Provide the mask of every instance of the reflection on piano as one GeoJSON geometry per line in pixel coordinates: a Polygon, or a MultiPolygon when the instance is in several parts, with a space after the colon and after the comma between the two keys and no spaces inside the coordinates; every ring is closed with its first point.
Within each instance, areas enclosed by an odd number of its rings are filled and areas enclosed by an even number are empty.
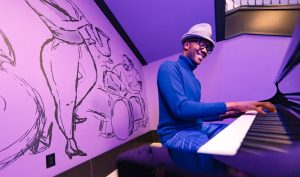
{"type": "Polygon", "coordinates": [[[249,113],[240,117],[208,142],[198,149],[198,153],[214,154],[216,159],[220,160],[226,164],[256,176],[300,176],[300,17],[287,53],[284,59],[275,81],[277,92],[273,97],[265,101],[269,101],[276,105],[277,109],[276,113],[259,114],[249,113]]]}

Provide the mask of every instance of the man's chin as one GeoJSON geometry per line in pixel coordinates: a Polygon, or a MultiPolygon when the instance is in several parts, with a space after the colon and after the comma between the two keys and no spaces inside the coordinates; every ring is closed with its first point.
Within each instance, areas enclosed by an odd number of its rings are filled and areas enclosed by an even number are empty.
{"type": "Polygon", "coordinates": [[[203,60],[199,58],[195,58],[192,60],[194,64],[195,63],[197,65],[199,65],[202,61],[203,60]]]}
{"type": "Polygon", "coordinates": [[[204,60],[199,58],[196,63],[198,66],[201,62],[202,64],[202,61],[204,60]]]}

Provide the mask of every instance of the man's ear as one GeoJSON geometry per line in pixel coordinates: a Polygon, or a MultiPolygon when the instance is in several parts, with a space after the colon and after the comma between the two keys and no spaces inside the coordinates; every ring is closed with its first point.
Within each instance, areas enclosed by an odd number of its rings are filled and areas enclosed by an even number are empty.
{"type": "Polygon", "coordinates": [[[183,48],[184,50],[188,50],[190,44],[187,40],[185,43],[184,41],[183,48]]]}

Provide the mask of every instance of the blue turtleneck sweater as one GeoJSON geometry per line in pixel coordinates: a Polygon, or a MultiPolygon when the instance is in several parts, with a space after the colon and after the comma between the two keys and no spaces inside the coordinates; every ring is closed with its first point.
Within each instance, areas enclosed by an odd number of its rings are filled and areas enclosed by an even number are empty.
{"type": "Polygon", "coordinates": [[[201,98],[201,86],[199,80],[194,77],[193,70],[198,66],[188,58],[181,55],[177,62],[168,61],[164,62],[159,68],[157,81],[159,96],[159,123],[157,131],[160,137],[161,142],[163,143],[167,140],[172,137],[178,132],[182,130],[194,130],[201,131],[202,123],[204,121],[213,121],[220,120],[218,116],[226,112],[226,106],[224,102],[210,103],[206,103],[200,102],[201,98]]]}

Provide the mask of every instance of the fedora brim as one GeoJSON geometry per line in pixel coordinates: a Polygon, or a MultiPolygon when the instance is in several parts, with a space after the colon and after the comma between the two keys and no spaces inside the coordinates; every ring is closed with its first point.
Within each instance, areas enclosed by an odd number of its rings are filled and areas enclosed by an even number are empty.
{"type": "Polygon", "coordinates": [[[214,48],[215,44],[214,42],[211,38],[207,37],[194,34],[186,34],[184,35],[183,36],[181,40],[182,44],[186,41],[190,39],[199,38],[200,39],[204,39],[211,43],[211,44],[214,48]]]}

